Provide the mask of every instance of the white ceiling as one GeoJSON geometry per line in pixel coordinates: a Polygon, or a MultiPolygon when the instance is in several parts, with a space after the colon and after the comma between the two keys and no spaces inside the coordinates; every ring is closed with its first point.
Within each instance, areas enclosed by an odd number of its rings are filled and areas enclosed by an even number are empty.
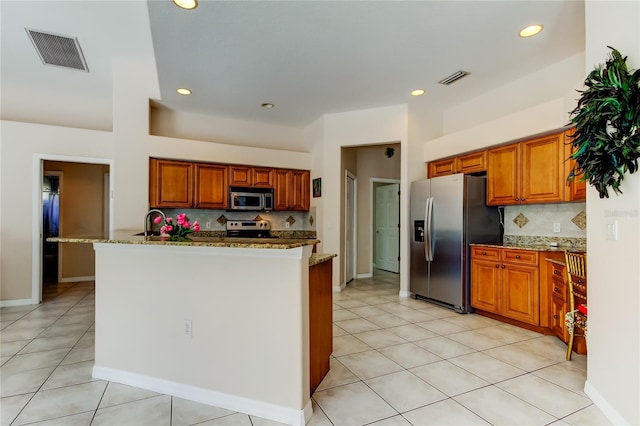
{"type": "Polygon", "coordinates": [[[280,1],[224,1],[202,0],[194,11],[179,10],[170,0],[136,1],[0,1],[2,32],[2,119],[109,129],[111,125],[111,59],[120,56],[156,61],[162,99],[157,102],[168,109],[229,117],[304,128],[323,114],[422,101],[442,108],[464,101],[584,50],[584,1],[280,1]],[[26,35],[24,27],[78,37],[91,72],[87,73],[43,65],[26,35]],[[543,23],[546,29],[537,37],[522,39],[517,36],[518,30],[531,23],[543,23]],[[460,69],[473,73],[450,86],[441,86],[437,81],[460,69]],[[192,88],[194,94],[186,98],[175,93],[177,86],[192,88]],[[428,93],[412,100],[410,90],[423,87],[428,93]],[[259,107],[265,101],[277,105],[269,110],[259,107]]]}

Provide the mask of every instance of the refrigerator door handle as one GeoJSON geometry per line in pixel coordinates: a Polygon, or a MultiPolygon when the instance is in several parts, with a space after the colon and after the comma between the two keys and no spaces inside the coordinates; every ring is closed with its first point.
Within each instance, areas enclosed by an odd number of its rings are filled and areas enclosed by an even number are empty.
{"type": "Polygon", "coordinates": [[[432,227],[433,207],[433,198],[429,197],[426,201],[425,216],[425,239],[424,237],[425,259],[427,261],[433,261],[432,227]]]}

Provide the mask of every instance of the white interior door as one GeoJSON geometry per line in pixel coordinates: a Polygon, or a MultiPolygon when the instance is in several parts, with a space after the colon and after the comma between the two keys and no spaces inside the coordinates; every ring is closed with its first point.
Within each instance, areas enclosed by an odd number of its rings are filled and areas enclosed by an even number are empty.
{"type": "Polygon", "coordinates": [[[399,183],[376,187],[376,268],[398,273],[399,271],[399,241],[400,237],[399,230],[399,183]]]}
{"type": "Polygon", "coordinates": [[[355,272],[356,240],[355,236],[356,224],[356,194],[355,196],[356,188],[356,177],[347,171],[345,183],[345,283],[349,282],[355,278],[355,272]]]}

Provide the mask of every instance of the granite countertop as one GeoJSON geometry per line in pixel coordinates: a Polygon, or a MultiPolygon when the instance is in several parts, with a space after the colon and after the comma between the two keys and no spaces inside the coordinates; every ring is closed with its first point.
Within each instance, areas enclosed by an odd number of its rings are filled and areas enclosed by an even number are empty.
{"type": "Polygon", "coordinates": [[[319,264],[323,263],[330,260],[335,257],[337,257],[337,254],[312,253],[312,254],[309,260],[309,267],[319,264]]]}
{"type": "Polygon", "coordinates": [[[46,240],[50,242],[71,243],[99,243],[122,244],[151,245],[190,246],[215,247],[246,248],[271,249],[291,249],[319,243],[318,239],[294,238],[238,238],[216,237],[190,237],[193,241],[181,242],[175,242],[163,240],[158,236],[148,236],[136,235],[140,230],[124,230],[120,231],[115,231],[113,238],[105,238],[102,236],[72,236],[49,238],[46,240]]]}
{"type": "Polygon", "coordinates": [[[537,244],[517,243],[471,243],[470,246],[492,247],[516,249],[538,251],[555,251],[559,252],[570,251],[580,251],[569,247],[554,246],[537,244]]]}

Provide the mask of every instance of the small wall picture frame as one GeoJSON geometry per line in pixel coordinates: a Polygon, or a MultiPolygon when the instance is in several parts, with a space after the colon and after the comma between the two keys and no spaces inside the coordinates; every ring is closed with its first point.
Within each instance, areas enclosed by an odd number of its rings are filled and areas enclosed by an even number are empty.
{"type": "Polygon", "coordinates": [[[316,198],[321,197],[321,178],[316,178],[312,180],[313,197],[316,198]]]}

